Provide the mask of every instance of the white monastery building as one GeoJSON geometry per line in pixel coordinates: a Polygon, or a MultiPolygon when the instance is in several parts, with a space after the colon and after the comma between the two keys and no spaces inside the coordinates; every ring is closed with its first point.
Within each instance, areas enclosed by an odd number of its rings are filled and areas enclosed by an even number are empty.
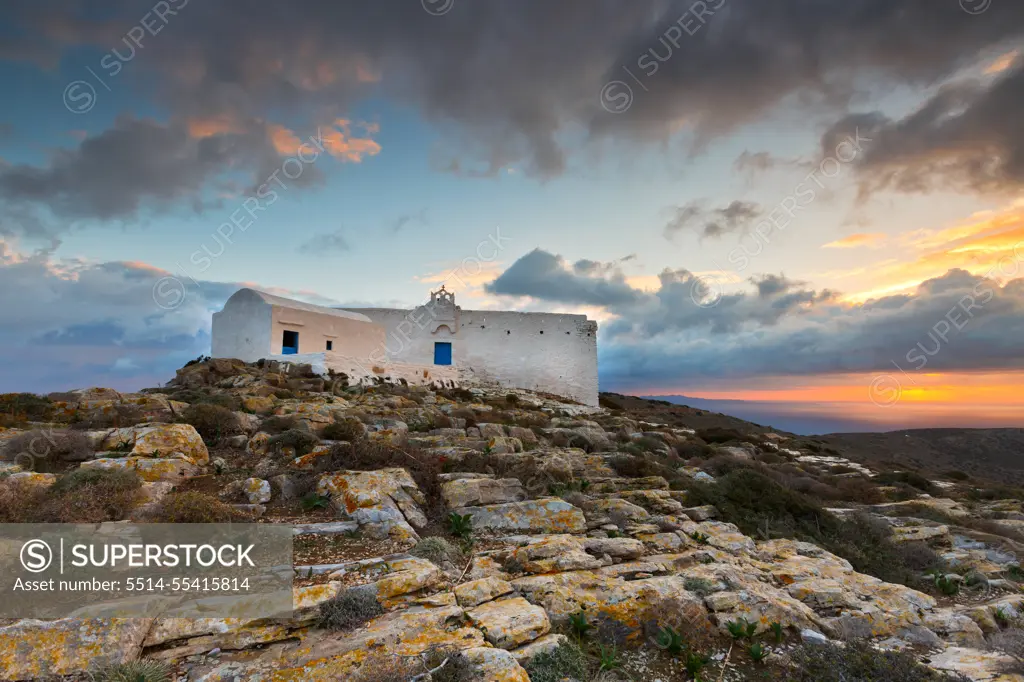
{"type": "Polygon", "coordinates": [[[376,308],[340,309],[304,303],[243,287],[230,297],[221,311],[214,313],[212,327],[212,357],[237,358],[251,363],[261,359],[311,364],[318,373],[345,373],[353,384],[385,380],[415,384],[469,385],[487,383],[552,393],[592,406],[598,405],[597,352],[597,323],[583,315],[463,310],[455,304],[455,294],[442,288],[430,294],[430,302],[411,310],[376,308]]]}

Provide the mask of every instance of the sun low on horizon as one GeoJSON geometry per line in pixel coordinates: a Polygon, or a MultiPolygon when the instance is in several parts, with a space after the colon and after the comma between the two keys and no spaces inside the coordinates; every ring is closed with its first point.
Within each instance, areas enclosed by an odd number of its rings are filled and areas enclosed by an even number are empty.
{"type": "Polygon", "coordinates": [[[722,412],[747,402],[810,433],[820,427],[799,420],[809,413],[846,415],[857,428],[1024,427],[1024,4],[1003,0],[802,3],[741,1],[600,3],[478,0],[350,2],[171,2],[161,3],[11,2],[0,10],[0,303],[0,348],[10,360],[0,374],[0,391],[44,393],[97,385],[130,391],[167,382],[186,361],[212,353],[213,315],[243,288],[335,309],[414,309],[443,286],[464,311],[582,314],[596,323],[599,390],[641,396],[682,396],[722,412]]]}

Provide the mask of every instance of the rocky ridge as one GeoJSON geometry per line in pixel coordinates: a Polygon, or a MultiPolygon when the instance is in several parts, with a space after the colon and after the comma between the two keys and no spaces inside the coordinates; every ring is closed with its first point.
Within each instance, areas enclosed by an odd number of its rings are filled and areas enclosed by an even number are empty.
{"type": "MultiPolygon", "coordinates": [[[[0,430],[4,489],[48,489],[74,469],[133,472],[142,480],[139,501],[125,518],[156,521],[166,501],[187,492],[203,494],[253,521],[296,524],[295,611],[290,619],[175,618],[24,620],[0,626],[0,674],[11,680],[71,679],[140,657],[165,661],[181,681],[369,679],[383,658],[415,660],[431,651],[460,652],[473,680],[529,681],[531,665],[573,639],[617,646],[627,667],[640,664],[660,634],[672,629],[706,648],[710,669],[729,679],[745,679],[730,627],[745,622],[769,644],[767,664],[785,680],[792,650],[811,642],[869,640],[881,649],[909,651],[927,666],[979,680],[1024,680],[1009,671],[1013,658],[990,643],[1024,616],[1018,534],[1024,521],[1021,499],[976,500],[977,480],[924,480],[875,470],[835,454],[802,449],[788,433],[705,433],[614,407],[590,408],[526,391],[389,385],[350,389],[338,378],[315,377],[304,366],[215,360],[187,365],[167,388],[132,394],[94,388],[51,397],[45,419],[0,430]],[[813,525],[842,528],[847,519],[868,525],[898,552],[911,547],[938,558],[942,571],[896,583],[853,569],[870,564],[861,554],[839,555],[840,542],[817,542],[813,525]],[[753,478],[807,487],[809,480],[836,492],[813,509],[795,511],[793,498],[775,510],[767,493],[740,500],[738,484],[753,478]],[[344,632],[323,627],[321,605],[353,590],[372,598],[380,612],[344,632]],[[72,429],[88,441],[74,456],[11,448],[39,429],[72,429]],[[452,555],[426,551],[433,545],[457,549],[452,555]]],[[[673,671],[671,662],[659,661],[652,670],[673,671]]]]}

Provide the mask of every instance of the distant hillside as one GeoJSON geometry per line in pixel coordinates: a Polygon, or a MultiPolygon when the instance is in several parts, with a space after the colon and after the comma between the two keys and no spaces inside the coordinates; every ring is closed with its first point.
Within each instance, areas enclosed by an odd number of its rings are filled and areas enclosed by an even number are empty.
{"type": "Polygon", "coordinates": [[[661,400],[702,410],[731,415],[755,423],[769,425],[776,429],[804,435],[838,432],[867,431],[877,430],[877,425],[836,412],[830,406],[768,401],[717,400],[696,398],[680,395],[644,396],[651,400],[661,400]]]}
{"type": "MultiPolygon", "coordinates": [[[[733,429],[742,433],[762,433],[770,430],[793,436],[795,447],[835,454],[866,464],[887,464],[894,467],[906,467],[934,473],[959,470],[981,479],[1024,486],[1024,428],[993,429],[949,428],[913,429],[884,432],[833,433],[824,435],[800,436],[784,429],[784,421],[773,420],[771,426],[712,411],[708,406],[743,401],[711,401],[693,400],[691,405],[679,405],[667,398],[643,398],[604,393],[601,404],[612,409],[615,405],[648,418],[680,426],[698,429],[717,427],[733,429]]],[[[692,400],[679,396],[671,396],[671,400],[692,400]]]]}
{"type": "Polygon", "coordinates": [[[1024,429],[941,429],[919,429],[879,433],[838,433],[813,438],[843,452],[850,459],[861,461],[889,461],[903,465],[937,471],[956,469],[982,478],[1016,484],[1024,484],[1024,429]]]}

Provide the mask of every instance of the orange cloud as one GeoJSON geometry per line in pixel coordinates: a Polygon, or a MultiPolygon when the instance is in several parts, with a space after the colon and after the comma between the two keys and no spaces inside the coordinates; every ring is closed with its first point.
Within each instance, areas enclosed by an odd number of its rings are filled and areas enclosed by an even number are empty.
{"type": "MultiPolygon", "coordinates": [[[[312,153],[310,146],[321,145],[326,152],[339,160],[355,163],[361,162],[364,157],[377,155],[381,150],[380,145],[370,137],[358,137],[351,134],[351,122],[345,119],[337,119],[332,125],[318,128],[318,134],[307,140],[302,140],[291,130],[281,125],[271,124],[266,127],[275,150],[282,156],[296,155],[303,146],[306,154],[312,153]]],[[[378,124],[358,124],[369,136],[380,130],[378,124]]]]}
{"type": "Polygon", "coordinates": [[[218,116],[209,118],[196,118],[187,120],[187,124],[189,135],[194,138],[201,139],[227,133],[240,133],[242,129],[236,121],[226,116],[218,116]]]}
{"type": "MultiPolygon", "coordinates": [[[[361,138],[352,136],[350,132],[350,122],[344,119],[337,119],[334,126],[321,130],[320,136],[324,147],[330,154],[336,158],[355,163],[361,162],[364,156],[374,156],[381,151],[380,145],[369,137],[361,138]]],[[[375,124],[362,125],[369,136],[379,131],[379,127],[375,124]]]]}
{"type": "Polygon", "coordinates": [[[999,57],[985,69],[984,74],[989,75],[998,74],[1012,67],[1020,54],[1017,50],[1013,50],[999,57]]]}
{"type": "Polygon", "coordinates": [[[277,152],[283,156],[290,156],[296,154],[303,143],[291,130],[281,125],[275,124],[271,124],[267,127],[271,142],[277,152]]]}
{"type": "Polygon", "coordinates": [[[920,230],[904,238],[904,246],[917,256],[907,260],[876,264],[872,279],[873,286],[869,291],[850,292],[843,300],[854,302],[914,290],[920,282],[941,276],[953,268],[966,270],[972,274],[1002,280],[1024,277],[1024,201],[1018,201],[1000,210],[977,213],[958,224],[938,231],[920,230]]]}
{"type": "Polygon", "coordinates": [[[847,248],[870,247],[874,248],[879,246],[887,239],[887,235],[880,233],[857,233],[836,241],[824,244],[822,248],[847,248]]]}

